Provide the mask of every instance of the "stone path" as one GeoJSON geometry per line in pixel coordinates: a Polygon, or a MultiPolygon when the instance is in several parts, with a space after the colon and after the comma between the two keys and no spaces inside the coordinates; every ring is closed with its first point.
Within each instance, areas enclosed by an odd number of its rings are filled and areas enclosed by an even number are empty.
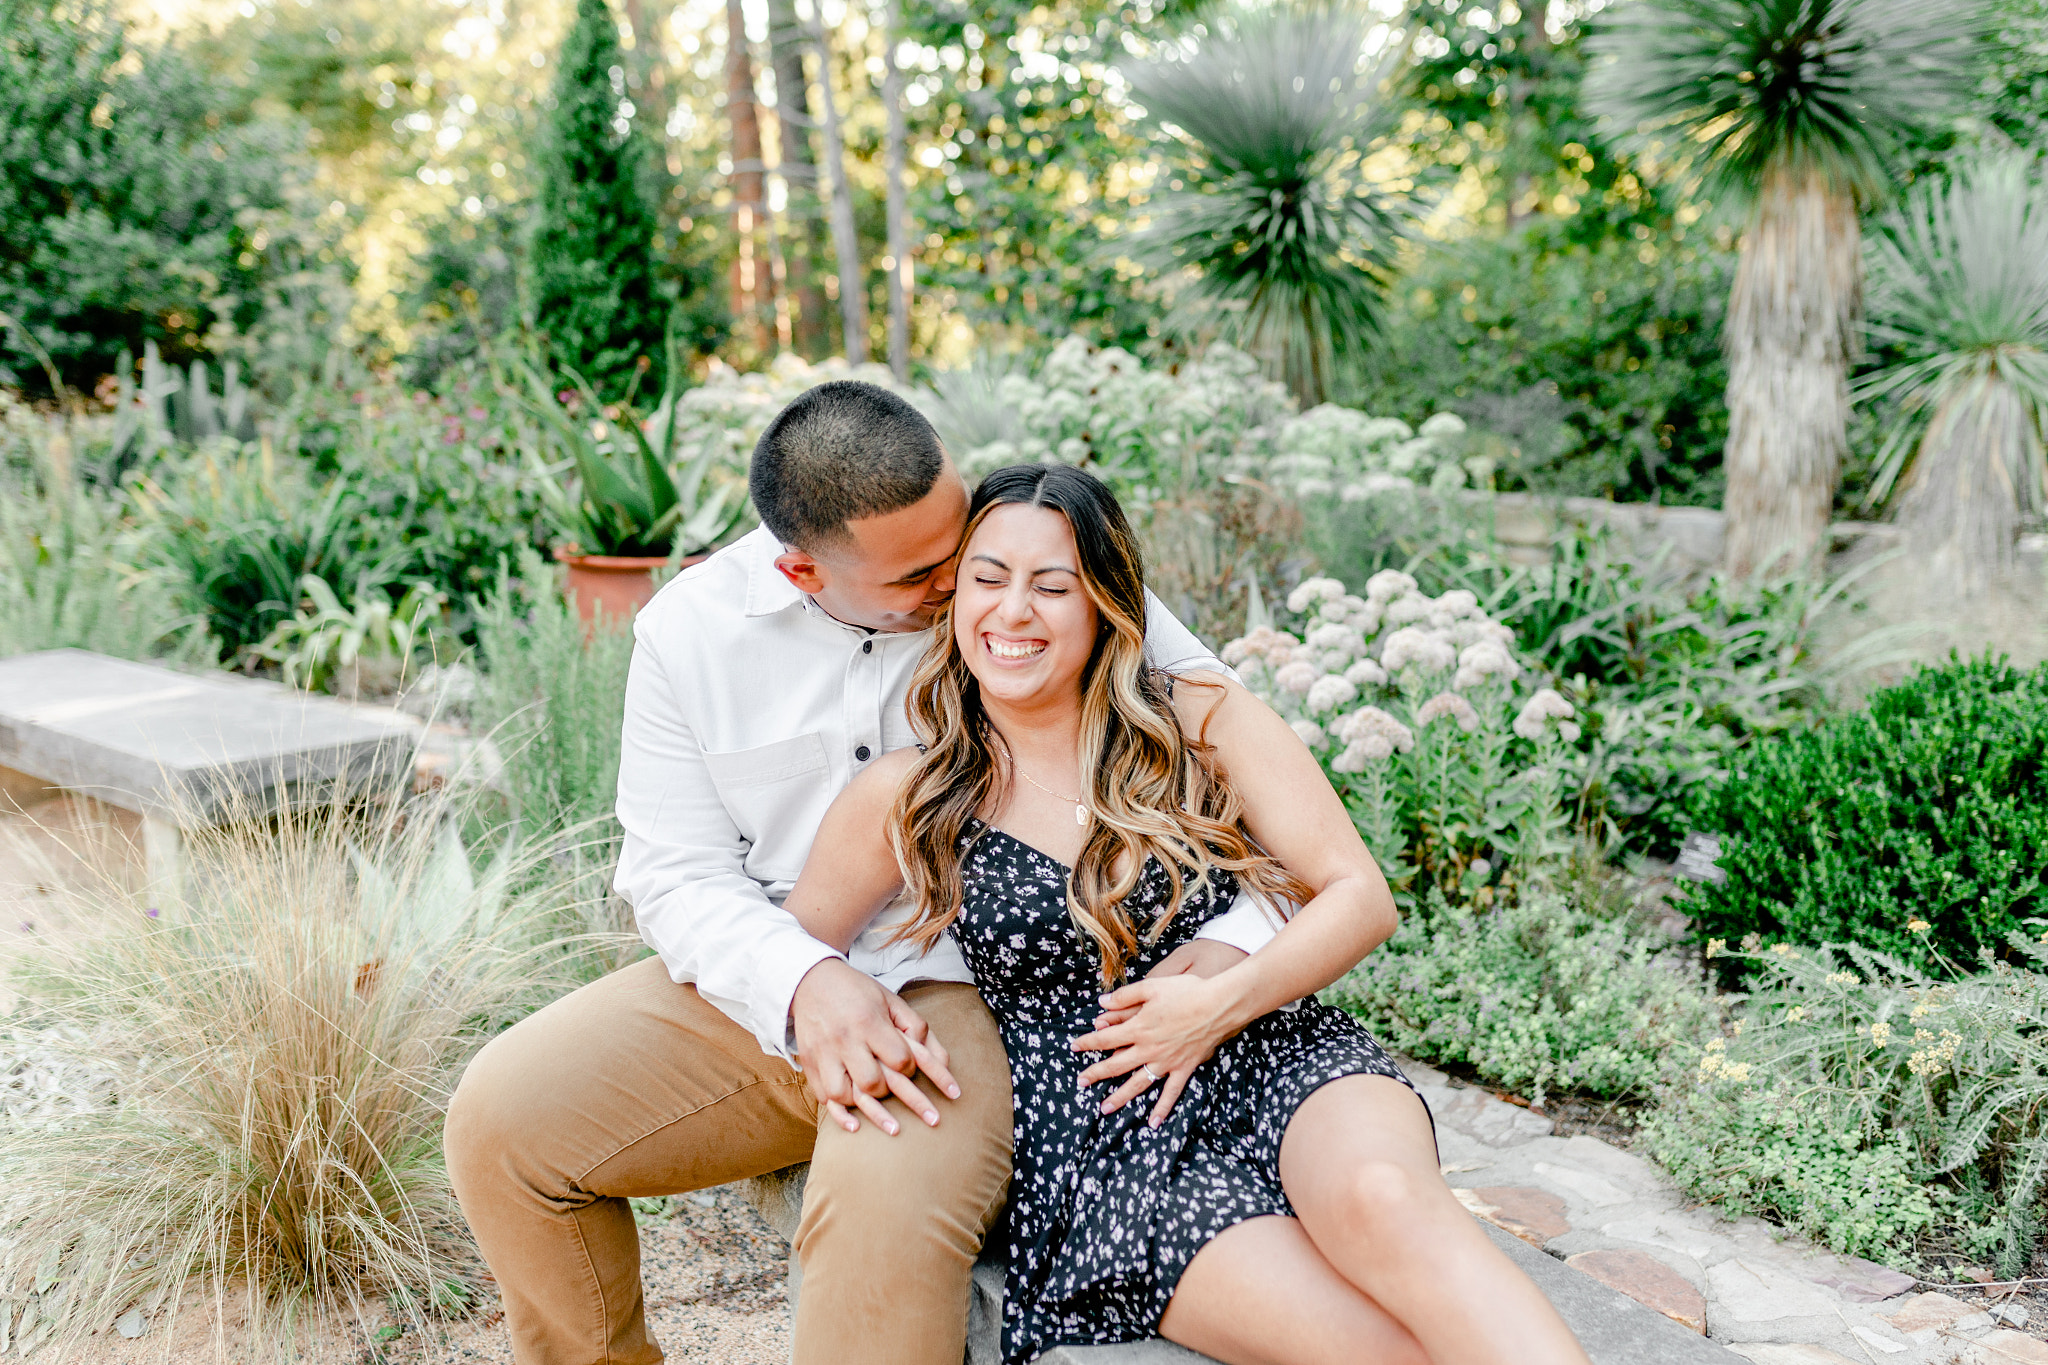
{"type": "Polygon", "coordinates": [[[1730,1221],[1688,1203],[1653,1164],[1591,1136],[1556,1137],[1549,1120],[1421,1064],[1402,1061],[1436,1115],[1443,1168],[1462,1201],[1480,1217],[1759,1365],[2048,1365],[2048,1344],[2000,1321],[1979,1306],[1942,1293],[1914,1293],[1914,1279],[1870,1262],[1817,1249],[1755,1218],[1730,1221]]]}

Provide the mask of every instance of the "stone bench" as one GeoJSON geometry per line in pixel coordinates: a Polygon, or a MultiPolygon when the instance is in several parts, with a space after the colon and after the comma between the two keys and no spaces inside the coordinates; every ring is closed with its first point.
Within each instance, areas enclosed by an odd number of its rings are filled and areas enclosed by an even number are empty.
{"type": "MultiPolygon", "coordinates": [[[[1541,1289],[1566,1320],[1595,1365],[1738,1365],[1742,1358],[1496,1226],[1481,1221],[1487,1234],[1541,1289]]],[[[997,1254],[989,1251],[974,1268],[965,1365],[1001,1365],[1000,1338],[1005,1266],[997,1254]]],[[[1036,1365],[1213,1365],[1212,1358],[1157,1339],[1111,1346],[1057,1347],[1038,1356],[1036,1365]]],[[[796,1166],[743,1184],[745,1196],[776,1231],[789,1240],[796,1233],[807,1166],[796,1166]]],[[[792,1312],[801,1287],[801,1267],[792,1253],[789,1272],[789,1295],[792,1312]]]]}
{"type": "Polygon", "coordinates": [[[140,816],[145,873],[151,886],[174,894],[183,887],[183,830],[211,824],[227,814],[274,809],[302,793],[376,781],[404,772],[411,765],[421,727],[406,717],[223,672],[191,674],[71,648],[0,658],[0,805],[20,807],[53,789],[81,793],[140,816]]]}

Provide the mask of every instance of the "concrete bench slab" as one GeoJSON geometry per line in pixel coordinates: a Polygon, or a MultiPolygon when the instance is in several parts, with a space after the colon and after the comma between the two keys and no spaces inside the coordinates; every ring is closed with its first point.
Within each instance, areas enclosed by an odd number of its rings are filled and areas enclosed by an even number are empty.
{"type": "MultiPolygon", "coordinates": [[[[1488,1235],[1539,1287],[1571,1328],[1595,1365],[1737,1365],[1741,1357],[1495,1226],[1481,1222],[1488,1235]]],[[[974,1267],[965,1365],[1001,1365],[1000,1338],[1005,1266],[994,1253],[986,1253],[974,1267]]],[[[1037,1356],[1035,1365],[1215,1365],[1212,1358],[1165,1341],[1155,1339],[1107,1346],[1059,1346],[1037,1356]]],[[[746,1196],[779,1233],[794,1238],[808,1166],[798,1166],[743,1184],[746,1196]]],[[[789,1294],[792,1313],[800,1290],[802,1272],[793,1254],[790,1260],[789,1294]]]]}
{"type": "Polygon", "coordinates": [[[141,815],[151,882],[179,877],[180,829],[206,825],[236,806],[270,810],[300,790],[372,780],[406,770],[420,730],[409,718],[226,673],[188,674],[166,667],[66,649],[0,658],[0,767],[55,788],[82,793],[141,815]]]}

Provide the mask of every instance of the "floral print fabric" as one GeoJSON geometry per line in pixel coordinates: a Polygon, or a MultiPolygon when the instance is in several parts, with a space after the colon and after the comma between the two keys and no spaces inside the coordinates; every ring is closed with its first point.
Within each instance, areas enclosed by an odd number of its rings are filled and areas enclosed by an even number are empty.
{"type": "MultiPolygon", "coordinates": [[[[1156,1091],[1142,1095],[1114,1115],[1098,1112],[1113,1084],[1079,1090],[1079,1073],[1101,1055],[1072,1052],[1069,1040],[1091,1029],[1102,990],[1097,953],[1068,916],[1068,867],[1004,832],[976,821],[963,839],[964,899],[953,931],[1003,1035],[1011,1066],[1015,1099],[1014,1168],[1003,1230],[1009,1258],[1002,1333],[1005,1365],[1020,1365],[1054,1344],[1113,1344],[1153,1336],[1182,1272],[1210,1238],[1251,1217],[1293,1214],[1277,1172],[1281,1141],[1296,1110],[1318,1087],[1348,1075],[1381,1075],[1409,1083],[1379,1044],[1349,1016],[1311,1000],[1270,1013],[1227,1042],[1198,1071],[1161,1127],[1146,1125],[1156,1091]]],[[[1216,869],[1205,886],[1194,886],[1158,941],[1143,946],[1128,972],[1134,981],[1230,906],[1238,891],[1233,876],[1216,869]]],[[[1154,859],[1123,906],[1143,937],[1172,906],[1173,879],[1154,859]]]]}

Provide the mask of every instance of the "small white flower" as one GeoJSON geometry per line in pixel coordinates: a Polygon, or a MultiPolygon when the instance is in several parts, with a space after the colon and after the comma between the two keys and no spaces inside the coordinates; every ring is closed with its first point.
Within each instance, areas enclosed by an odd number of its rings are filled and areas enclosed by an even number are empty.
{"type": "Polygon", "coordinates": [[[1406,751],[1414,746],[1414,736],[1410,729],[1381,708],[1368,706],[1346,715],[1337,728],[1337,737],[1348,745],[1356,746],[1374,738],[1383,739],[1389,746],[1388,753],[1395,750],[1406,751]]]}
{"type": "Polygon", "coordinates": [[[1445,437],[1463,434],[1467,429],[1466,423],[1454,413],[1446,412],[1439,412],[1426,419],[1419,429],[1418,435],[1425,437],[1445,437]]]}
{"type": "Polygon", "coordinates": [[[1474,616],[1478,611],[1478,599],[1475,593],[1464,589],[1456,589],[1446,592],[1437,599],[1437,607],[1455,617],[1474,616]]]}
{"type": "Polygon", "coordinates": [[[1291,722],[1291,727],[1304,744],[1312,749],[1321,748],[1327,742],[1324,728],[1312,720],[1300,719],[1291,722]]]}
{"type": "Polygon", "coordinates": [[[1433,599],[1420,594],[1410,594],[1389,602],[1384,609],[1384,619],[1387,624],[1399,626],[1423,620],[1433,613],[1436,605],[1433,599]]]}
{"type": "Polygon", "coordinates": [[[1441,718],[1451,717],[1463,731],[1469,733],[1477,729],[1481,719],[1468,700],[1454,692],[1442,692],[1426,701],[1416,713],[1418,726],[1426,726],[1441,718]]]}
{"type": "Polygon", "coordinates": [[[1297,613],[1307,611],[1313,604],[1325,600],[1339,600],[1347,594],[1344,585],[1338,580],[1331,578],[1311,578],[1296,587],[1287,599],[1288,609],[1297,613]]]}
{"type": "Polygon", "coordinates": [[[1384,604],[1416,591],[1417,583],[1410,575],[1397,570],[1387,569],[1375,574],[1367,580],[1366,595],[1369,601],[1384,604]]]}
{"type": "Polygon", "coordinates": [[[1313,648],[1325,651],[1346,651],[1355,654],[1363,650],[1363,641],[1358,632],[1343,624],[1332,623],[1318,626],[1306,633],[1304,643],[1313,648]]]}
{"type": "Polygon", "coordinates": [[[1384,685],[1387,681],[1388,676],[1381,664],[1368,658],[1359,660],[1346,669],[1342,676],[1356,687],[1384,685]]]}
{"type": "MultiPolygon", "coordinates": [[[[1519,736],[1532,742],[1540,740],[1545,732],[1545,721],[1553,719],[1568,723],[1575,717],[1576,711],[1572,704],[1554,689],[1546,687],[1535,692],[1522,707],[1513,725],[1514,732],[1519,736]]],[[[1568,740],[1577,738],[1579,731],[1576,725],[1559,724],[1559,733],[1568,740]]]]}
{"type": "Polygon", "coordinates": [[[1412,664],[1432,672],[1453,668],[1456,663],[1456,651],[1452,644],[1435,633],[1419,628],[1410,627],[1394,631],[1385,641],[1380,662],[1387,673],[1393,674],[1412,664]]]}
{"type": "Polygon", "coordinates": [[[1519,668],[1503,645],[1489,638],[1467,647],[1459,653],[1459,667],[1452,684],[1455,689],[1462,691],[1496,677],[1510,682],[1519,674],[1519,668]]]}
{"type": "Polygon", "coordinates": [[[1357,699],[1358,688],[1341,676],[1328,675],[1317,679],[1309,689],[1306,695],[1305,705],[1310,712],[1320,714],[1357,699]]]}
{"type": "Polygon", "coordinates": [[[1314,665],[1304,661],[1294,661],[1276,671],[1275,682],[1279,687],[1298,696],[1307,694],[1322,675],[1314,665]]]}
{"type": "Polygon", "coordinates": [[[1227,665],[1234,667],[1244,662],[1250,655],[1250,649],[1247,640],[1243,638],[1238,638],[1225,643],[1220,654],[1221,661],[1227,665]]]}

